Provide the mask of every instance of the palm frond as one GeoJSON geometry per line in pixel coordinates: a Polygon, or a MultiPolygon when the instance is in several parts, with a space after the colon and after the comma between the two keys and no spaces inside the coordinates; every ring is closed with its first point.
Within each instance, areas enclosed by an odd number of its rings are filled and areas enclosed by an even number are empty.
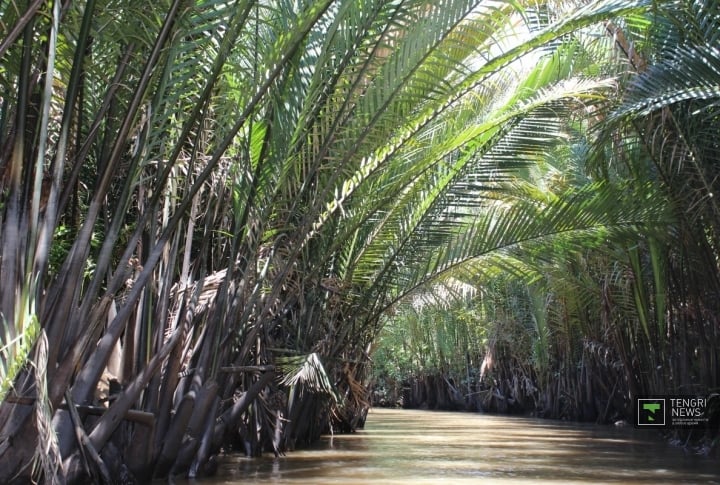
{"type": "MultiPolygon", "coordinates": [[[[276,361],[279,369],[283,376],[281,380],[281,384],[291,389],[291,400],[294,395],[294,389],[299,389],[300,393],[307,391],[323,394],[331,397],[336,403],[340,403],[340,398],[327,373],[318,355],[314,352],[306,355],[283,357],[278,357],[276,361]]],[[[291,401],[288,402],[292,406],[291,401]]]]}
{"type": "Polygon", "coordinates": [[[643,116],[680,103],[701,99],[704,103],[696,108],[688,107],[690,115],[710,116],[709,110],[716,106],[720,93],[720,50],[711,45],[689,45],[676,47],[672,52],[670,57],[653,66],[638,76],[629,88],[623,103],[610,120],[632,116],[643,116]]]}
{"type": "Polygon", "coordinates": [[[596,183],[570,192],[547,203],[541,203],[536,200],[516,201],[508,207],[501,202],[484,211],[447,244],[444,251],[436,253],[436,257],[428,262],[421,272],[409,271],[400,276],[403,288],[414,288],[424,281],[438,276],[455,267],[496,252],[508,251],[518,248],[526,249],[536,245],[551,244],[560,244],[569,249],[581,250],[588,247],[600,247],[611,238],[635,238],[644,228],[654,235],[670,225],[672,220],[666,203],[652,196],[654,188],[647,186],[645,195],[638,200],[636,192],[629,199],[624,189],[601,183],[596,183]]]}

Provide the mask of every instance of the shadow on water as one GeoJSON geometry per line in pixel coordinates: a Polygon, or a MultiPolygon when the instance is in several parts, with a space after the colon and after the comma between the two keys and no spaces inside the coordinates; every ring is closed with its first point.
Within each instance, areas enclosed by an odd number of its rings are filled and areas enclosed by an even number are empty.
{"type": "Polygon", "coordinates": [[[576,424],[525,418],[492,416],[476,414],[377,409],[370,412],[365,430],[352,434],[324,438],[318,445],[310,449],[294,451],[281,458],[248,459],[236,456],[223,456],[217,476],[202,483],[354,484],[491,483],[619,483],[625,484],[692,483],[720,483],[720,467],[715,460],[686,454],[681,450],[666,444],[650,431],[576,424]]]}

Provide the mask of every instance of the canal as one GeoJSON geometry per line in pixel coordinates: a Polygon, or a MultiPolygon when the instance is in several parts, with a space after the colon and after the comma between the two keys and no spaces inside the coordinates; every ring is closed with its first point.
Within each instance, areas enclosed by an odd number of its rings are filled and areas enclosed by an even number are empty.
{"type": "Polygon", "coordinates": [[[225,484],[400,484],[493,484],[565,484],[580,483],[663,484],[720,483],[720,467],[716,460],[695,456],[664,442],[652,431],[551,421],[530,418],[495,416],[479,414],[379,409],[374,409],[369,414],[365,429],[353,434],[327,437],[311,449],[297,450],[277,459],[272,456],[254,459],[237,456],[223,456],[217,477],[201,483],[225,484]]]}

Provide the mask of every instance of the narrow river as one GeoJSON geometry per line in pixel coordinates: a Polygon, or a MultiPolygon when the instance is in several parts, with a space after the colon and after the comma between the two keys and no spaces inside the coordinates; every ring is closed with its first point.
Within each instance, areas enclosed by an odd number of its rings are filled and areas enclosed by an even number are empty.
{"type": "Polygon", "coordinates": [[[525,483],[560,484],[583,483],[659,484],[720,483],[720,464],[715,460],[685,454],[681,449],[666,444],[650,431],[574,424],[527,418],[491,416],[479,414],[374,409],[369,414],[365,429],[355,434],[327,437],[312,449],[294,451],[278,459],[270,456],[259,459],[247,459],[243,457],[223,457],[218,476],[205,483],[244,484],[252,483],[295,484],[448,484],[493,483],[514,484],[525,483]]]}

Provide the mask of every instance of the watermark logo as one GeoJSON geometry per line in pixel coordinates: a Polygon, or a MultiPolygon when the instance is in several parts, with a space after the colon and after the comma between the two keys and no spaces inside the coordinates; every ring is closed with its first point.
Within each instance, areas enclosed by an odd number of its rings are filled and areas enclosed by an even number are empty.
{"type": "Polygon", "coordinates": [[[665,396],[642,396],[636,398],[635,415],[635,426],[639,428],[681,428],[688,429],[708,427],[709,416],[708,397],[681,395],[667,395],[665,396]]]}
{"type": "Polygon", "coordinates": [[[666,427],[666,417],[665,413],[666,407],[664,398],[637,398],[637,413],[636,426],[666,427]]]}

